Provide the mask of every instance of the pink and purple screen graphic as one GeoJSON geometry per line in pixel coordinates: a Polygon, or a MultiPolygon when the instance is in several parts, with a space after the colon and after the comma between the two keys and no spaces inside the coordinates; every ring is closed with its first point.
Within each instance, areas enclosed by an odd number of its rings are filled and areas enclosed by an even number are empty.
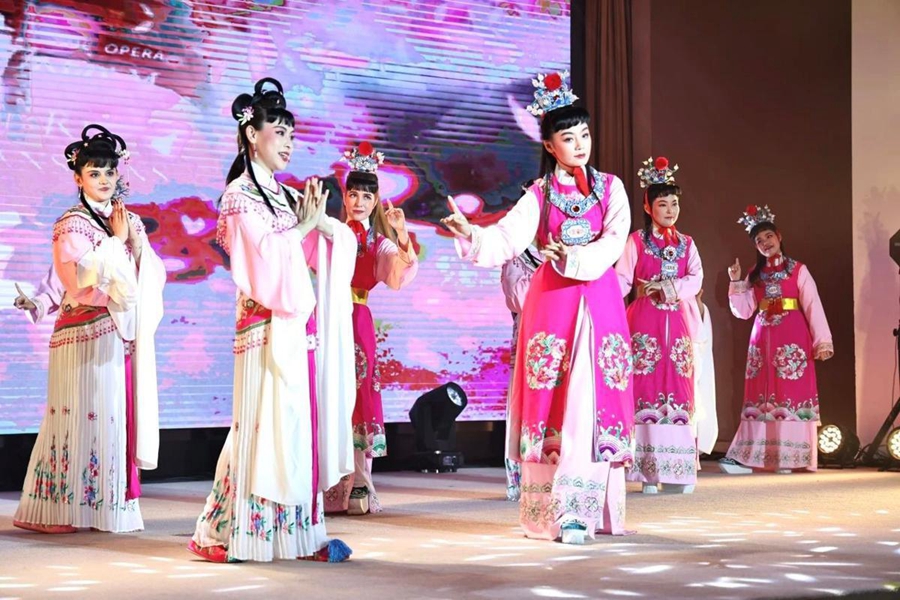
{"type": "MultiPolygon", "coordinates": [[[[521,184],[535,176],[539,157],[537,121],[523,109],[530,101],[534,73],[565,69],[569,60],[569,2],[561,0],[281,0],[166,1],[62,0],[47,2],[0,0],[0,58],[3,68],[0,132],[0,353],[0,434],[36,431],[44,412],[48,343],[53,317],[34,325],[12,307],[17,281],[30,293],[50,265],[52,222],[75,201],[76,188],[61,152],[89,122],[98,122],[126,138],[132,158],[123,172],[131,186],[130,208],[144,218],[153,246],[166,263],[165,317],[157,335],[161,425],[167,428],[225,426],[230,422],[233,354],[234,289],[225,255],[214,244],[217,200],[236,149],[231,101],[263,76],[275,77],[284,84],[288,106],[296,115],[295,152],[283,180],[295,186],[310,176],[327,177],[336,197],[344,169],[337,159],[351,145],[367,140],[385,153],[387,164],[379,174],[383,198],[404,209],[422,263],[417,279],[401,293],[377,287],[368,300],[378,326],[385,415],[389,421],[408,421],[407,410],[420,394],[450,380],[465,388],[471,403],[461,418],[476,420],[504,418],[511,320],[499,288],[499,270],[477,269],[459,260],[438,220],[447,214],[446,195],[451,193],[476,223],[489,224],[499,219],[519,197],[521,184]]],[[[341,202],[334,197],[328,211],[336,215],[341,202]]]]}

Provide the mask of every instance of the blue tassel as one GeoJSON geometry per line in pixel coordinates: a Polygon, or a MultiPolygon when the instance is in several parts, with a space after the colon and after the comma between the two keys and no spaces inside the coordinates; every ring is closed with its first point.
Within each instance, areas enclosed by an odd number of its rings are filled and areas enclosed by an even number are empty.
{"type": "Polygon", "coordinates": [[[328,544],[328,562],[333,563],[343,562],[349,558],[352,553],[352,551],[345,543],[338,539],[331,539],[328,544]]]}

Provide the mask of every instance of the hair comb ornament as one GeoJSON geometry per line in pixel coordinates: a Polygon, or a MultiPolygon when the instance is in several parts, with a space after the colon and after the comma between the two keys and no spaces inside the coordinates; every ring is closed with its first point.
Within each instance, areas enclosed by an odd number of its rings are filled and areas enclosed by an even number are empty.
{"type": "Polygon", "coordinates": [[[534,101],[526,108],[533,116],[542,116],[553,110],[572,105],[578,98],[571,90],[567,82],[569,75],[568,71],[549,73],[550,74],[538,74],[536,79],[532,79],[532,83],[535,88],[534,95],[534,101]]]}

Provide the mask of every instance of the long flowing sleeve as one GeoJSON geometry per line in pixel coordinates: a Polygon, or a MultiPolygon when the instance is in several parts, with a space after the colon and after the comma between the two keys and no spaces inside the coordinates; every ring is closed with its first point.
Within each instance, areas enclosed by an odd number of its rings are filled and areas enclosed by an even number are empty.
{"type": "Polygon", "coordinates": [[[356,262],[357,240],[348,226],[331,218],[333,237],[326,243],[325,236],[320,236],[318,255],[318,311],[319,343],[316,350],[318,423],[317,427],[319,454],[320,491],[324,491],[337,484],[340,479],[353,471],[352,414],[355,406],[356,396],[353,328],[350,286],[356,262]]]}
{"type": "Polygon", "coordinates": [[[61,304],[65,289],[62,283],[59,279],[52,264],[47,273],[38,286],[33,297],[29,299],[36,307],[26,312],[29,319],[33,324],[39,323],[45,316],[55,313],[59,308],[61,304]]]}
{"type": "Polygon", "coordinates": [[[623,298],[629,294],[632,290],[635,271],[638,257],[637,244],[633,236],[628,236],[622,255],[617,262],[615,267],[621,291],[623,298]]]}
{"type": "Polygon", "coordinates": [[[598,279],[619,260],[622,255],[629,233],[631,221],[627,195],[621,180],[614,176],[610,188],[610,199],[603,222],[603,230],[600,238],[586,245],[569,247],[567,255],[560,261],[555,261],[553,266],[562,276],[581,281],[592,281],[598,279]]]}
{"type": "Polygon", "coordinates": [[[465,260],[471,260],[479,267],[499,267],[523,253],[534,239],[539,224],[540,210],[538,199],[531,190],[523,195],[512,209],[495,225],[485,228],[473,224],[471,241],[455,237],[455,243],[458,255],[465,260]]]}
{"type": "Polygon", "coordinates": [[[303,236],[295,227],[276,232],[261,211],[266,207],[237,192],[227,192],[223,198],[219,219],[219,240],[231,257],[232,278],[237,286],[244,294],[270,309],[278,316],[287,317],[310,314],[315,304],[315,296],[306,258],[303,236]]]}
{"type": "Polygon", "coordinates": [[[137,301],[135,316],[135,351],[133,363],[135,398],[136,444],[135,462],[140,469],[149,470],[157,468],[159,443],[159,417],[157,376],[155,346],[155,334],[163,315],[163,290],[166,280],[165,266],[153,249],[142,226],[138,229],[142,244],[140,267],[138,272],[137,301]]]}
{"type": "Polygon", "coordinates": [[[740,281],[729,282],[729,304],[732,313],[735,317],[743,319],[749,319],[753,316],[757,309],[757,303],[755,295],[748,279],[740,281]]]}
{"type": "Polygon", "coordinates": [[[833,351],[833,343],[832,336],[815,282],[805,265],[801,265],[798,275],[799,302],[809,325],[814,349],[817,351],[823,348],[833,351]]]}
{"type": "Polygon", "coordinates": [[[392,289],[397,290],[409,284],[416,276],[418,269],[418,259],[410,240],[408,249],[404,253],[397,245],[387,238],[381,237],[376,252],[375,263],[375,272],[376,280],[383,282],[392,289]]]}
{"type": "Polygon", "coordinates": [[[91,227],[83,217],[76,215],[70,215],[58,221],[54,228],[53,267],[66,292],[78,303],[93,306],[107,306],[113,301],[122,311],[133,307],[136,301],[137,275],[133,259],[129,255],[123,242],[114,236],[104,238],[95,246],[91,238],[91,227]]]}

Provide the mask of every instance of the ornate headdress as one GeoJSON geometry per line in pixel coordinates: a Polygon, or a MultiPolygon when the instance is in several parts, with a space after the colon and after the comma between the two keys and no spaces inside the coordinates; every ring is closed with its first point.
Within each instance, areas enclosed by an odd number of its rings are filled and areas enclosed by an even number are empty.
{"type": "Polygon", "coordinates": [[[538,74],[536,79],[532,79],[532,83],[535,88],[534,95],[534,101],[526,108],[533,116],[544,116],[547,112],[573,104],[578,98],[571,90],[567,82],[569,75],[568,71],[547,74],[538,74]]]}
{"type": "Polygon", "coordinates": [[[384,154],[376,151],[370,142],[362,142],[359,146],[343,153],[342,159],[349,164],[352,171],[375,174],[378,168],[384,161],[384,154]]]}
{"type": "Polygon", "coordinates": [[[638,170],[637,174],[640,179],[641,188],[647,188],[651,185],[658,184],[675,184],[675,173],[679,168],[677,164],[670,168],[668,158],[659,156],[655,160],[651,157],[643,162],[643,167],[638,170]]]}
{"type": "Polygon", "coordinates": [[[762,208],[757,205],[750,205],[745,210],[742,217],[738,219],[738,223],[744,226],[748,234],[753,228],[762,223],[770,223],[774,224],[775,215],[766,204],[762,208]]]}

